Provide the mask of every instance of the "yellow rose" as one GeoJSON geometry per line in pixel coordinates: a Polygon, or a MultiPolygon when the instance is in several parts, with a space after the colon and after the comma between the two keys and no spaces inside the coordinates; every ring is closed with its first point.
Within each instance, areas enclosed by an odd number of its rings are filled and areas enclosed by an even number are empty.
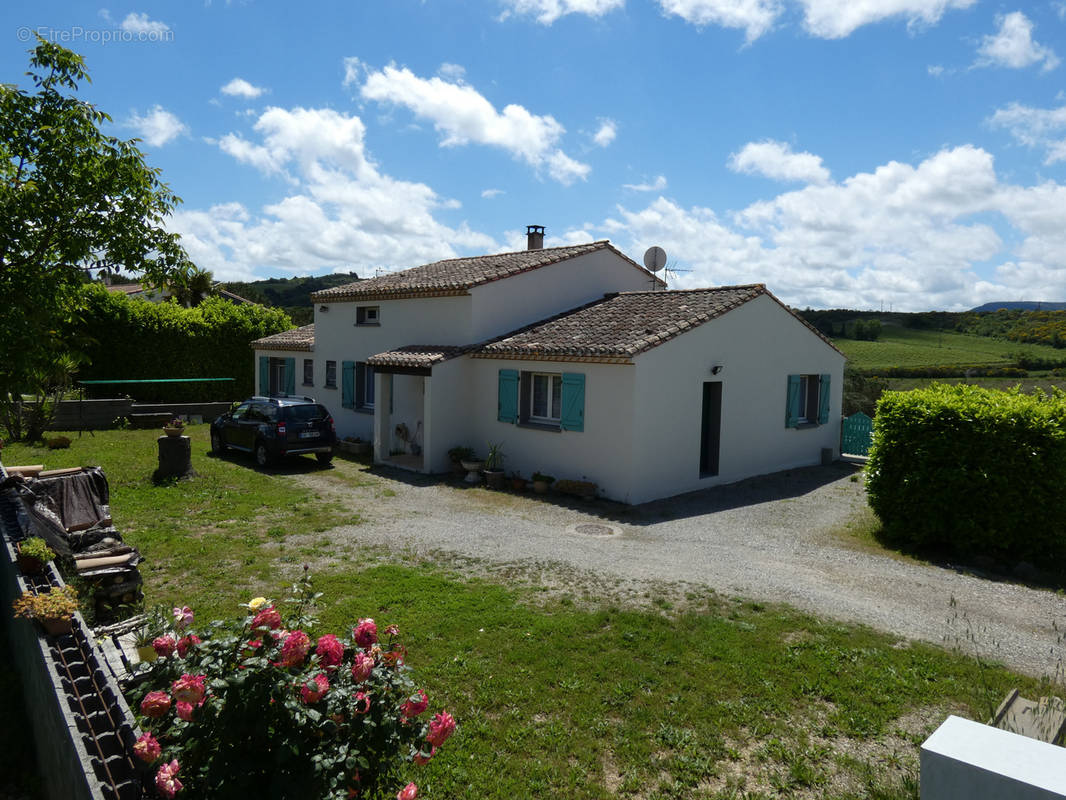
{"type": "Polygon", "coordinates": [[[251,600],[248,604],[249,610],[256,611],[267,603],[267,599],[264,597],[256,597],[251,600]]]}

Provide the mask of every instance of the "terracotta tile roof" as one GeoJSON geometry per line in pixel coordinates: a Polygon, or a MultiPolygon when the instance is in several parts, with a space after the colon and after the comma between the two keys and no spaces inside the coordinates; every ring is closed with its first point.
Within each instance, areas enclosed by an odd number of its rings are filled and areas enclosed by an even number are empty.
{"type": "Polygon", "coordinates": [[[536,269],[599,250],[608,249],[622,257],[637,269],[647,272],[605,240],[583,244],[445,260],[316,292],[311,295],[312,302],[388,299],[423,296],[440,296],[464,294],[472,287],[536,269]]]}
{"type": "Polygon", "coordinates": [[[430,368],[434,365],[461,355],[469,351],[472,347],[466,346],[408,345],[394,350],[377,354],[367,359],[367,363],[372,366],[379,367],[391,366],[396,367],[430,368]]]}
{"type": "Polygon", "coordinates": [[[311,351],[314,346],[314,324],[311,324],[292,329],[261,338],[251,342],[251,348],[259,350],[311,351]]]}
{"type": "MultiPolygon", "coordinates": [[[[762,284],[677,291],[631,292],[612,294],[590,304],[529,326],[482,346],[472,353],[475,357],[494,357],[540,359],[609,360],[627,360],[748,302],[763,294],[780,303],[762,284]]],[[[831,346],[831,342],[797,316],[802,323],[831,346]]],[[[782,304],[786,311],[796,316],[792,311],[782,304]]]]}
{"type": "Polygon", "coordinates": [[[138,283],[131,283],[129,284],[113,284],[106,287],[109,291],[116,293],[120,293],[128,295],[140,293],[144,291],[142,284],[138,283]]]}

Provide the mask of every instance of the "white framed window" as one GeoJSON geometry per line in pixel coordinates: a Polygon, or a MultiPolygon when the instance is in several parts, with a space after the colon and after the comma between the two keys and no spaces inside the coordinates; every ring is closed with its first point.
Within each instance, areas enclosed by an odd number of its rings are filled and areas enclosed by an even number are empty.
{"type": "Polygon", "coordinates": [[[356,310],[357,314],[356,325],[380,325],[379,306],[358,306],[356,310]]]}
{"type": "Polygon", "coordinates": [[[356,388],[355,407],[358,409],[373,410],[375,406],[375,383],[374,379],[375,373],[374,367],[363,362],[356,362],[355,376],[356,388]]]}
{"type": "Polygon", "coordinates": [[[529,413],[528,418],[533,421],[559,423],[561,416],[561,400],[562,378],[561,374],[547,373],[531,373],[529,377],[529,413]]]}
{"type": "Polygon", "coordinates": [[[788,375],[788,388],[786,404],[786,427],[795,428],[828,424],[830,398],[830,375],[808,374],[788,375]]]}

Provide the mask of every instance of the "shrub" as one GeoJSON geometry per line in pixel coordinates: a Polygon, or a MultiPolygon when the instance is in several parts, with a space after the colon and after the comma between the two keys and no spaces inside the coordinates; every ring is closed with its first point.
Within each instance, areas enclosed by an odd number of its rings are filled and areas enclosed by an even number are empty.
{"type": "Polygon", "coordinates": [[[974,386],[934,384],[928,388],[906,392],[886,392],[879,401],[867,476],[869,501],[891,539],[917,547],[939,549],[963,555],[984,555],[1007,560],[1025,560],[1057,568],[1066,567],[1066,506],[1061,501],[1061,487],[1066,484],[1066,393],[1023,395],[1018,390],[998,391],[974,386]]]}
{"type": "MultiPolygon", "coordinates": [[[[159,658],[144,671],[144,679],[127,694],[145,732],[134,747],[134,755],[155,768],[155,785],[161,796],[172,797],[183,788],[188,797],[232,798],[269,797],[334,798],[395,796],[405,766],[426,763],[455,728],[454,720],[445,712],[423,721],[428,705],[424,691],[417,691],[405,662],[406,653],[395,627],[384,628],[381,641],[373,619],[362,619],[347,636],[322,635],[315,641],[303,631],[313,624],[314,593],[307,575],[292,587],[291,609],[284,619],[271,601],[259,597],[246,604],[247,613],[237,621],[218,621],[193,633],[191,609],[174,609],[175,631],[152,641],[159,658]]],[[[418,788],[410,784],[402,790],[414,798],[418,788]]]]}

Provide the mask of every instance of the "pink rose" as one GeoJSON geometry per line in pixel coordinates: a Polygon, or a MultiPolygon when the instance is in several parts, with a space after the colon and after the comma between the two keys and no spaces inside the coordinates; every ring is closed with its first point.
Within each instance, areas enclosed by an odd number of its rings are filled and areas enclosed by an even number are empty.
{"type": "Polygon", "coordinates": [[[179,761],[173,759],[169,764],[165,764],[159,768],[156,775],[155,782],[156,789],[162,796],[168,800],[172,800],[183,787],[180,781],[175,777],[180,769],[179,761]]]}
{"type": "Polygon", "coordinates": [[[194,646],[199,645],[202,640],[194,634],[180,638],[176,643],[176,647],[179,657],[184,658],[189,650],[194,646]]]}
{"type": "Polygon", "coordinates": [[[377,628],[376,624],[372,618],[365,618],[359,620],[358,624],[353,633],[355,641],[360,647],[367,648],[377,642],[377,628]]]}
{"type": "Polygon", "coordinates": [[[422,751],[417,751],[413,757],[413,762],[421,766],[428,764],[432,757],[436,754],[437,748],[436,746],[431,746],[431,750],[429,755],[424,755],[422,751]]]}
{"type": "Polygon", "coordinates": [[[171,707],[171,699],[165,692],[156,690],[148,693],[142,701],[140,708],[141,712],[146,716],[152,718],[158,718],[163,716],[171,707]]]}
{"type": "Polygon", "coordinates": [[[164,658],[169,657],[175,651],[175,641],[173,637],[169,636],[162,636],[155,638],[152,642],[152,646],[159,657],[164,658]]]}
{"type": "Polygon", "coordinates": [[[317,643],[316,652],[323,667],[331,668],[340,664],[343,658],[344,650],[344,646],[335,635],[328,634],[320,637],[317,643]]]}
{"type": "Polygon", "coordinates": [[[254,629],[264,628],[275,629],[280,628],[282,621],[279,613],[273,605],[265,607],[257,613],[253,619],[251,626],[254,629]]]}
{"type": "Polygon", "coordinates": [[[407,784],[404,788],[400,790],[396,796],[397,800],[415,800],[418,795],[418,788],[415,783],[412,782],[407,784]]]}
{"type": "Polygon", "coordinates": [[[147,763],[151,763],[156,760],[161,756],[161,748],[158,742],[150,732],[141,735],[134,744],[132,749],[135,755],[141,760],[147,763]]]}
{"type": "Polygon", "coordinates": [[[390,624],[386,629],[386,633],[391,637],[398,636],[400,632],[398,626],[394,624],[390,624]]]}
{"type": "Polygon", "coordinates": [[[426,711],[428,707],[428,699],[424,690],[419,690],[419,699],[415,700],[409,699],[402,704],[401,708],[401,712],[404,717],[411,718],[415,717],[426,711]]]}
{"type": "Polygon", "coordinates": [[[186,606],[179,608],[177,607],[173,608],[174,623],[176,630],[183,630],[193,623],[194,619],[194,615],[190,607],[186,606]]]}
{"type": "Polygon", "coordinates": [[[184,702],[192,704],[199,704],[203,699],[206,693],[205,684],[206,675],[196,675],[185,674],[180,678],[174,681],[172,685],[172,695],[177,702],[184,702]]]}
{"type": "Polygon", "coordinates": [[[454,732],[456,728],[456,724],[454,718],[448,712],[444,711],[435,715],[429,724],[429,730],[425,739],[433,746],[441,746],[454,732]]]}
{"type": "Polygon", "coordinates": [[[371,703],[370,697],[366,692],[358,691],[353,696],[354,701],[353,712],[359,715],[365,714],[369,712],[371,703]]]}
{"type": "Polygon", "coordinates": [[[301,695],[304,703],[309,705],[318,702],[328,691],[330,687],[327,677],[321,673],[304,683],[301,687],[301,695]]]}
{"type": "Polygon", "coordinates": [[[375,664],[374,659],[370,656],[362,652],[358,652],[353,659],[351,673],[354,680],[358,683],[362,683],[368,679],[372,671],[375,664]]]}
{"type": "Polygon", "coordinates": [[[191,722],[194,708],[190,702],[180,701],[176,705],[176,714],[182,721],[191,722]]]}
{"type": "Polygon", "coordinates": [[[292,631],[286,638],[281,650],[279,665],[285,667],[292,667],[301,665],[306,660],[311,644],[309,636],[301,630],[292,631]]]}
{"type": "Polygon", "coordinates": [[[407,651],[404,646],[397,646],[382,654],[382,661],[388,666],[393,667],[404,664],[406,659],[407,651]]]}

